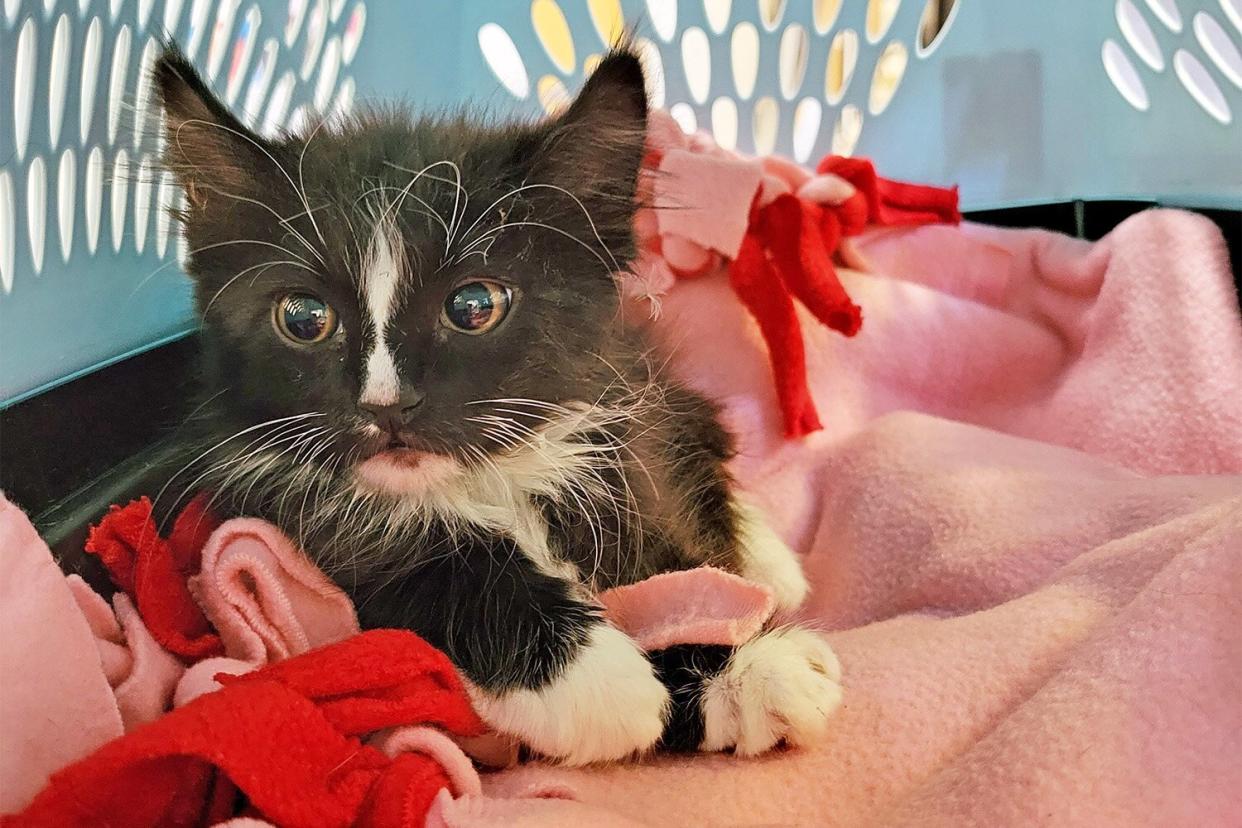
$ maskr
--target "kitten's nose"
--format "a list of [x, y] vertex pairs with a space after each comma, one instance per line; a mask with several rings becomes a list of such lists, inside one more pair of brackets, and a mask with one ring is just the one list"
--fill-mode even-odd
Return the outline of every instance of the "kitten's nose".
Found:
[[394, 434], [401, 430], [405, 427], [414, 411], [420, 406], [426, 396], [422, 392], [412, 389], [403, 389], [398, 402], [391, 404], [378, 404], [362, 402], [358, 404], [359, 409], [372, 419], [380, 428]]

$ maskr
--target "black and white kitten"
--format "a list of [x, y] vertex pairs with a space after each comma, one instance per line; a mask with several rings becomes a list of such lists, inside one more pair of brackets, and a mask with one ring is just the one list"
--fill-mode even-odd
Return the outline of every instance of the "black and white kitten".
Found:
[[546, 756], [574, 764], [617, 759], [654, 747], [754, 752], [818, 736], [840, 696], [837, 661], [819, 636], [795, 627], [770, 630], [737, 649], [690, 645], [647, 654], [602, 618], [592, 591], [709, 563], [772, 586], [783, 610], [796, 608], [808, 588], [795, 557], [731, 492], [725, 465], [732, 448], [711, 404], [668, 377], [638, 332], [622, 324], [616, 277], [633, 255], [632, 224], [648, 106], [640, 62], [623, 48], [604, 59], [565, 113], [544, 123], [488, 126], [467, 118], [379, 112], [317, 124], [300, 134], [268, 140], [253, 134], [218, 101], [174, 47], [154, 67], [165, 116], [165, 162], [185, 192], [183, 224], [203, 327], [204, 401], [196, 417], [201, 438], [170, 482], [171, 492], [208, 490], [218, 514], [259, 516], [280, 525], [355, 600], [362, 626], [410, 628], [447, 653], [464, 674], [483, 719]]

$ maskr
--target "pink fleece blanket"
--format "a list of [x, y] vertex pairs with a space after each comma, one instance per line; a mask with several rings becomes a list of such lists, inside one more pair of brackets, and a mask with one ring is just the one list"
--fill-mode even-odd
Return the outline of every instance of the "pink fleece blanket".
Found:
[[[741, 443], [734, 472], [804, 559], [814, 589], [805, 615], [823, 628], [844, 664], [845, 702], [823, 744], [744, 761], [730, 756], [661, 757], [605, 769], [568, 770], [530, 764], [462, 782], [438, 802], [432, 821], [443, 825], [582, 824], [900, 825], [904, 824], [1235, 825], [1242, 813], [1242, 409], [1242, 330], [1221, 239], [1206, 221], [1182, 213], [1152, 212], [1134, 217], [1097, 245], [1034, 231], [926, 228], [867, 238], [860, 248], [874, 272], [842, 274], [868, 319], [859, 338], [843, 341], [805, 319], [812, 391], [828, 428], [797, 442], [784, 441], [761, 341], [719, 273], [680, 282], [666, 293], [656, 331], [676, 346], [678, 371], [722, 403]], [[171, 701], [144, 695], [133, 675], [164, 676], [168, 666], [142, 648], [142, 629], [119, 601], [115, 616], [51, 571], [13, 553], [39, 544], [18, 509], [0, 503], [0, 620], [9, 634], [0, 637], [0, 812], [20, 806], [49, 772]], [[296, 652], [304, 642], [237, 629], [232, 654]], [[726, 626], [751, 618], [741, 602], [705, 608]], [[652, 642], [700, 618], [692, 613], [651, 627]], [[291, 609], [285, 620], [305, 630], [320, 623]]]

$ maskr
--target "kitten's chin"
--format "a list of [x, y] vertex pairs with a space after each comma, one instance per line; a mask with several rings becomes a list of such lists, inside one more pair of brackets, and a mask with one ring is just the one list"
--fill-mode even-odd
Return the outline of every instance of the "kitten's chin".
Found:
[[401, 496], [417, 496], [438, 485], [443, 484], [461, 471], [461, 465], [451, 457], [408, 449], [399, 449], [380, 452], [355, 466], [355, 478], [360, 487], [372, 491]]

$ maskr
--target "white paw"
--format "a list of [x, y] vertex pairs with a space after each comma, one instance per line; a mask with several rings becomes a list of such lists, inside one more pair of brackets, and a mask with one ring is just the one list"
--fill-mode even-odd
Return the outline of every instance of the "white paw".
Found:
[[700, 750], [717, 751], [734, 748], [737, 754], [751, 756], [769, 750], [782, 740], [793, 745], [806, 745], [825, 735], [830, 714], [839, 706], [842, 697], [840, 665], [834, 653], [820, 636], [808, 630], [793, 627], [764, 633], [737, 649], [722, 672], [706, 684], [701, 703], [706, 735]]
[[656, 677], [648, 660], [629, 637], [607, 624], [596, 625], [575, 658], [553, 682], [537, 690], [518, 689], [495, 695], [471, 689], [477, 712], [493, 729], [516, 737], [541, 755], [574, 765], [622, 759], [651, 748], [662, 735], [669, 699], [667, 690]]
[[770, 527], [762, 513], [754, 507], [735, 498], [734, 502], [741, 559], [741, 576], [750, 581], [768, 586], [772, 590], [778, 609], [784, 612], [792, 611], [802, 604], [809, 590], [809, 586], [804, 574], [798, 557]]

